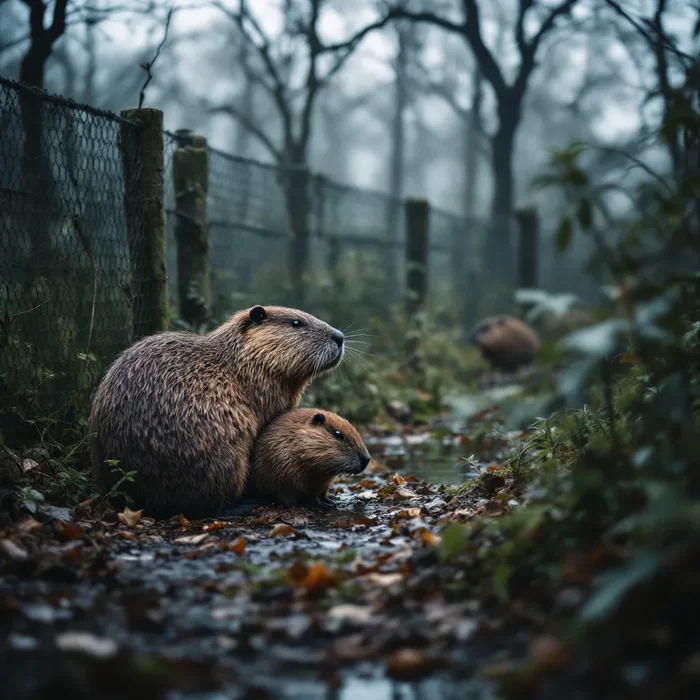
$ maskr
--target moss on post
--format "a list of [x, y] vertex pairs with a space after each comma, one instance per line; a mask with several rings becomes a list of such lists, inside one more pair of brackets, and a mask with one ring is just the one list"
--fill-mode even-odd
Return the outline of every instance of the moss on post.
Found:
[[124, 184], [124, 197], [131, 276], [131, 287], [133, 302], [133, 334], [135, 339], [164, 330], [168, 324], [165, 211], [164, 198], [164, 169], [163, 114], [160, 110], [143, 108], [124, 110], [120, 114], [124, 120], [121, 125], [121, 149]]
[[428, 280], [427, 276], [428, 264], [429, 229], [430, 210], [429, 201], [422, 199], [407, 199], [405, 203], [406, 233], [406, 261], [407, 265], [406, 278], [406, 311], [409, 316], [415, 315], [424, 305], [428, 289]]
[[183, 129], [177, 132], [178, 146], [173, 155], [173, 177], [176, 213], [175, 238], [177, 245], [178, 294], [180, 314], [187, 323], [197, 329], [205, 325], [211, 317], [210, 241], [207, 205], [209, 166], [207, 143], [205, 138]]
[[539, 221], [536, 207], [519, 208], [515, 213], [519, 234], [518, 257], [518, 284], [520, 288], [536, 288], [538, 284], [539, 232]]

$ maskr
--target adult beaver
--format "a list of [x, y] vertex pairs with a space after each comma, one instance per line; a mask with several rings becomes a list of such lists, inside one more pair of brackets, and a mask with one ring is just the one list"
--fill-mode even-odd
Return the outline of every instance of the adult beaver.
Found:
[[102, 492], [108, 491], [119, 476], [107, 460], [118, 460], [119, 471], [135, 471], [135, 481], [127, 487], [137, 507], [158, 518], [180, 513], [193, 517], [206, 517], [242, 495], [249, 454], [258, 431], [273, 418], [297, 405], [309, 380], [340, 363], [344, 354], [344, 335], [338, 330], [305, 312], [289, 308], [256, 306], [233, 315], [225, 324], [206, 335], [182, 332], [166, 332], [141, 339], [123, 352], [112, 364], [98, 387], [91, 411], [91, 430], [97, 434], [91, 445], [92, 465]]
[[539, 339], [536, 333], [522, 321], [512, 316], [502, 315], [487, 318], [478, 323], [473, 329], [468, 339], [478, 347], [484, 359], [497, 369], [507, 372], [514, 372], [521, 366], [531, 364], [540, 345]]
[[272, 501], [288, 507], [295, 506], [330, 506], [334, 505], [327, 492], [334, 477], [341, 474], [360, 474], [372, 460], [359, 433], [349, 422], [337, 414], [313, 408], [297, 408], [280, 415], [264, 428], [255, 442], [250, 461], [250, 469], [246, 486], [246, 496], [261, 501]]

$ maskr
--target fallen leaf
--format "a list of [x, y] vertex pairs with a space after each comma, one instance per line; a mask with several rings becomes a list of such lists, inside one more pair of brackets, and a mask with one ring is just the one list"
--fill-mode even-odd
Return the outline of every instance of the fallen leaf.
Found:
[[285, 523], [279, 523], [274, 525], [270, 532], [269, 531], [268, 537], [288, 536], [296, 534], [296, 531], [289, 525]]
[[125, 506], [124, 511], [117, 514], [119, 521], [124, 525], [128, 527], [134, 527], [140, 520], [144, 510], [133, 511], [129, 508]]
[[59, 521], [55, 521], [53, 525], [55, 531], [67, 540], [82, 540], [85, 536], [79, 526], [72, 522], [66, 523]]
[[328, 616], [334, 618], [358, 624], [366, 624], [370, 622], [374, 616], [372, 609], [370, 607], [351, 604], [341, 604], [333, 607], [328, 611]]
[[501, 464], [491, 464], [491, 465], [487, 467], [487, 471], [492, 473], [493, 472], [499, 471], [505, 468], [505, 465]]
[[407, 483], [405, 478], [396, 472], [391, 478], [390, 481], [395, 484], [399, 486], [404, 484]]
[[192, 535], [180, 537], [175, 539], [174, 542], [177, 544], [200, 544], [210, 536], [206, 533], [201, 533], [203, 534]]
[[335, 586], [337, 583], [337, 578], [334, 573], [328, 570], [325, 565], [319, 562], [314, 562], [306, 572], [305, 576], [296, 582], [297, 585], [308, 590], [321, 590]]
[[397, 519], [409, 519], [416, 518], [420, 516], [423, 508], [417, 507], [412, 507], [401, 510], [397, 513], [395, 517]]
[[28, 559], [28, 553], [11, 540], [7, 539], [2, 539], [0, 542], [0, 550], [10, 559], [17, 561], [23, 561]]
[[404, 648], [396, 651], [390, 655], [386, 661], [386, 671], [388, 676], [396, 680], [407, 681], [411, 681], [418, 680], [425, 677], [431, 673], [433, 667], [422, 651], [409, 648]]
[[415, 497], [415, 494], [407, 489], [403, 488], [398, 488], [393, 494], [396, 498], [405, 499], [411, 499]]
[[378, 473], [388, 471], [389, 467], [381, 463], [374, 459], [372, 459], [366, 470], [368, 474], [369, 473]]
[[246, 548], [246, 540], [240, 536], [236, 541], [228, 546], [228, 549], [239, 555], [243, 554]]
[[206, 524], [202, 527], [203, 531], [215, 531], [220, 530], [226, 527], [227, 523], [219, 521], [214, 521], [214, 522]]
[[87, 632], [67, 632], [57, 636], [55, 640], [58, 647], [63, 651], [80, 652], [99, 659], [105, 659], [115, 655], [118, 649], [116, 642], [110, 639], [97, 637]]
[[505, 506], [500, 500], [490, 499], [490, 500], [480, 503], [477, 509], [477, 512], [482, 515], [490, 517], [494, 517], [499, 516], [505, 512]]
[[441, 544], [442, 540], [440, 536], [436, 535], [428, 530], [422, 530], [420, 533], [420, 538], [425, 545], [432, 546], [437, 546]]
[[44, 526], [42, 524], [31, 516], [27, 516], [22, 519], [18, 525], [18, 530], [23, 533], [30, 533], [40, 529]]
[[38, 468], [40, 465], [35, 460], [26, 458], [22, 460], [21, 467], [23, 473], [25, 474], [34, 469]]
[[367, 575], [367, 580], [374, 585], [384, 588], [397, 584], [403, 580], [403, 575], [399, 573], [390, 573], [386, 574], [378, 573], [371, 573]]
[[178, 518], [178, 523], [181, 528], [188, 528], [191, 526], [191, 522], [185, 517], [183, 515], [179, 515]]

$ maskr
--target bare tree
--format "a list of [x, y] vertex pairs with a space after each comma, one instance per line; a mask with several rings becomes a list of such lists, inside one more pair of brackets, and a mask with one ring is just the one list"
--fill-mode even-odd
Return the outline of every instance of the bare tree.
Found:
[[246, 0], [240, 0], [234, 10], [222, 2], [213, 3], [236, 27], [243, 42], [250, 48], [251, 56], [246, 68], [250, 78], [269, 98], [279, 120], [281, 136], [277, 137], [265, 130], [238, 104], [229, 103], [211, 106], [209, 111], [231, 115], [258, 140], [284, 169], [286, 201], [292, 238], [289, 262], [290, 277], [297, 303], [303, 305], [305, 298], [304, 278], [308, 267], [310, 236], [311, 191], [307, 166], [314, 114], [319, 96], [345, 64], [364, 36], [388, 20], [368, 25], [345, 42], [326, 46], [321, 39], [319, 25], [325, 0], [284, 1], [282, 9], [284, 25], [278, 37], [268, 34]]
[[[494, 193], [491, 205], [492, 232], [488, 238], [485, 250], [485, 261], [491, 271], [504, 279], [512, 279], [514, 264], [511, 240], [512, 218], [515, 197], [514, 189], [513, 158], [515, 139], [522, 116], [524, 102], [530, 78], [537, 66], [537, 55], [544, 39], [554, 28], [559, 18], [567, 16], [579, 0], [563, 0], [552, 6], [533, 0], [518, 0], [518, 11], [515, 21], [515, 44], [520, 59], [514, 78], [509, 82], [495, 52], [489, 48], [484, 39], [481, 11], [485, 2], [480, 3], [475, 0], [461, 0], [461, 19], [455, 19], [435, 11], [410, 11], [400, 7], [391, 8], [390, 16], [431, 24], [463, 38], [477, 62], [484, 79], [491, 87], [496, 99], [498, 126], [491, 138], [491, 164], [494, 182]], [[528, 38], [525, 25], [538, 14], [540, 18], [538, 29]]]

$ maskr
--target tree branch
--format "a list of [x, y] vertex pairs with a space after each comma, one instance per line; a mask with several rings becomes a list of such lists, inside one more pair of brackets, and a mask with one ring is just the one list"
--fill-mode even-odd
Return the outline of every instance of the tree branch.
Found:
[[275, 145], [270, 137], [251, 119], [240, 110], [232, 105], [227, 105], [213, 106], [207, 104], [203, 105], [209, 114], [227, 114], [235, 119], [270, 152], [276, 162], [280, 163], [283, 159], [283, 154]]

